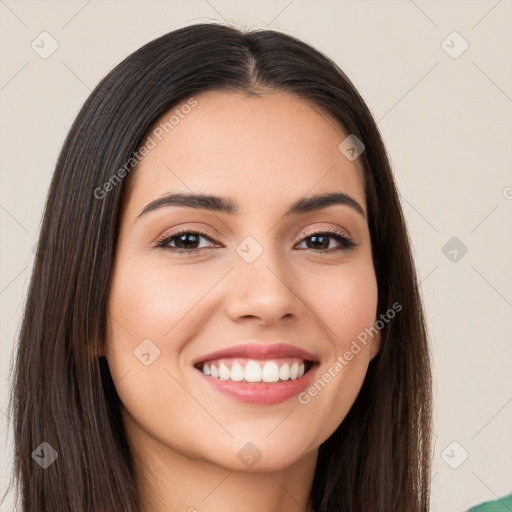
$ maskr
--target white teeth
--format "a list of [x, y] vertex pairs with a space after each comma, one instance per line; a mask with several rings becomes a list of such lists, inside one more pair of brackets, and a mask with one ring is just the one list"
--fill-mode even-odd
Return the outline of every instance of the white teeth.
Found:
[[262, 370], [259, 364], [254, 361], [250, 361], [246, 364], [245, 371], [245, 380], [248, 382], [261, 382]]
[[230, 377], [230, 369], [223, 363], [221, 363], [219, 369], [219, 379], [222, 380], [228, 380]]
[[282, 365], [279, 371], [279, 379], [285, 381], [283, 380], [288, 380], [290, 377], [290, 368], [288, 364], [286, 363]]
[[236, 362], [232, 365], [231, 370], [231, 380], [234, 381], [240, 381], [244, 380], [245, 377], [245, 373], [244, 368], [238, 363]]
[[266, 362], [262, 370], [262, 378], [263, 382], [275, 382], [279, 380], [279, 368], [277, 363], [273, 362]]
[[206, 363], [202, 366], [202, 370], [205, 375], [224, 381], [229, 380], [234, 381], [259, 382], [272, 383], [280, 381], [294, 380], [300, 378], [305, 374], [306, 366], [305, 362], [296, 361], [292, 363], [288, 362], [279, 365], [278, 361], [271, 360], [263, 362], [264, 361], [248, 360], [244, 367], [239, 361], [233, 361], [230, 369], [228, 360], [219, 360], [214, 364], [210, 363]]

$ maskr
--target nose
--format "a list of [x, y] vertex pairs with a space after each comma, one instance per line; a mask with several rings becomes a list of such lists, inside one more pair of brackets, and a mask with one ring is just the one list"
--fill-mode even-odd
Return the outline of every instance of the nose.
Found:
[[294, 288], [294, 279], [290, 267], [275, 253], [266, 249], [254, 262], [248, 263], [242, 259], [236, 262], [230, 277], [230, 284], [227, 292], [229, 296], [226, 307], [228, 316], [235, 322], [239, 322], [243, 318], [252, 318], [260, 324], [270, 326], [276, 324], [282, 319], [290, 320], [299, 315], [300, 310], [304, 306], [298, 295], [299, 291]]

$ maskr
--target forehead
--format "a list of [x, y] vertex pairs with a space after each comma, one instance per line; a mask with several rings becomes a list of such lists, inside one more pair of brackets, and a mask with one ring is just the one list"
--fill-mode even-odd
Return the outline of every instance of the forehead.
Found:
[[216, 91], [209, 91], [194, 96], [195, 107], [181, 109], [185, 102], [162, 115], [147, 134], [153, 141], [152, 148], [132, 172], [127, 193], [131, 201], [138, 207], [170, 192], [207, 193], [236, 197], [241, 204], [274, 204], [281, 201], [287, 204], [300, 197], [315, 193], [335, 191], [348, 193], [365, 208], [364, 184], [361, 167], [358, 161], [349, 161], [337, 147], [349, 135], [338, 122], [311, 103], [290, 93], [270, 92], [257, 96]]

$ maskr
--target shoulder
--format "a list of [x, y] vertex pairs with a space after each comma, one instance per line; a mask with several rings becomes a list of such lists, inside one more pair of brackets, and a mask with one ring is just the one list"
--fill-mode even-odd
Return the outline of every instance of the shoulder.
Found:
[[507, 512], [512, 511], [512, 493], [511, 493], [496, 500], [487, 501], [473, 507], [465, 512]]

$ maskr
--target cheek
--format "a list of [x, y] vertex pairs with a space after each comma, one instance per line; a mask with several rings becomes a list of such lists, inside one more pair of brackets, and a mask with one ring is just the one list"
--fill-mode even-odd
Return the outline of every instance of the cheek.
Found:
[[[133, 342], [147, 338], [164, 339], [175, 338], [176, 329], [181, 330], [192, 322], [181, 322], [198, 301], [208, 290], [211, 284], [205, 277], [203, 272], [172, 270], [164, 266], [150, 263], [139, 264], [135, 261], [119, 268], [115, 275], [110, 298], [110, 311], [117, 324], [130, 333]], [[118, 343], [118, 337], [113, 337], [114, 343]]]
[[312, 279], [310, 275], [301, 288], [307, 289], [308, 305], [318, 316], [323, 322], [327, 336], [331, 339], [337, 353], [345, 351], [352, 341], [368, 327], [375, 323], [377, 310], [378, 290], [374, 270], [372, 264], [363, 264], [341, 266], [328, 273], [318, 274]]
[[352, 265], [336, 269], [335, 274], [316, 279], [316, 286], [308, 286], [310, 306], [323, 325], [323, 332], [330, 343], [329, 356], [319, 369], [312, 384], [299, 397], [299, 401], [310, 416], [323, 419], [323, 425], [316, 424], [316, 442], [323, 442], [339, 425], [348, 413], [358, 395], [365, 378], [370, 358], [372, 343], [377, 343], [378, 335], [372, 336], [368, 334], [371, 327], [375, 325], [378, 299], [378, 288], [372, 264], [366, 265]]
[[187, 339], [187, 331], [193, 329], [197, 322], [183, 321], [198, 299], [201, 288], [193, 273], [172, 272], [150, 262], [139, 262], [135, 257], [121, 262], [116, 266], [109, 300], [108, 333], [106, 345], [106, 353], [114, 383], [130, 373], [130, 381], [139, 383], [141, 387], [151, 391], [158, 379], [162, 380], [162, 374], [156, 379], [156, 373], [164, 371], [178, 355], [184, 342], [178, 341]]
[[[201, 310], [199, 300], [212, 286], [211, 279], [206, 278], [202, 272], [171, 270], [158, 264], [131, 259], [120, 262], [115, 271], [109, 301], [108, 332], [106, 343], [106, 356], [114, 384], [128, 418], [134, 424], [132, 419], [146, 431], [161, 435], [161, 439], [169, 440], [159, 429], [164, 430], [169, 436], [177, 430], [191, 430], [194, 425], [187, 425], [188, 417], [181, 415], [172, 421], [174, 410], [191, 409], [196, 405], [179, 384], [183, 379], [179, 372], [178, 361], [180, 354], [188, 339], [193, 337], [202, 324], [196, 320]], [[192, 447], [193, 443], [183, 442], [183, 448]]]

